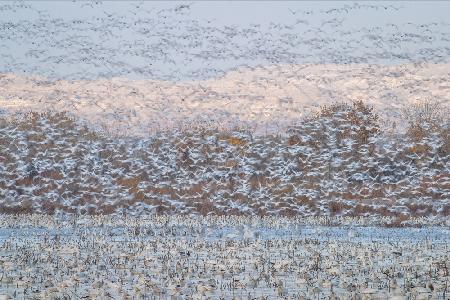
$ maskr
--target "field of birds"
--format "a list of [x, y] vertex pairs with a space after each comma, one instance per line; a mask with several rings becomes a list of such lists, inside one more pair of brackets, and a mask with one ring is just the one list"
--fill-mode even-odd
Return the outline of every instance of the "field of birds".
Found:
[[29, 215], [25, 217], [2, 215], [0, 235], [0, 294], [3, 299], [241, 299], [447, 299], [450, 295], [450, 230], [448, 225], [423, 226], [431, 221], [419, 219], [412, 221], [409, 227], [398, 228], [374, 226], [381, 224], [363, 219], [341, 218], [213, 217], [151, 216], [144, 218], [109, 216], [84, 217]]

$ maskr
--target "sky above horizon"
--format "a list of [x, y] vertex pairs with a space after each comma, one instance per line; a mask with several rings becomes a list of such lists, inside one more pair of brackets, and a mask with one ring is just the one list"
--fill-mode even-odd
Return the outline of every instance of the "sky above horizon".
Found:
[[240, 67], [266, 66], [276, 64], [331, 63], [345, 64], [358, 63], [391, 64], [415, 62], [448, 62], [450, 57], [450, 25], [446, 15], [450, 8], [450, 2], [388, 1], [367, 2], [339, 1], [332, 2], [250, 1], [237, 2], [229, 1], [173, 2], [85, 1], [59, 2], [55, 1], [23, 2], [2, 1], [0, 8], [0, 72], [41, 75], [53, 79], [90, 79], [120, 77], [140, 79], [181, 80], [200, 79], [222, 75], [228, 71]]

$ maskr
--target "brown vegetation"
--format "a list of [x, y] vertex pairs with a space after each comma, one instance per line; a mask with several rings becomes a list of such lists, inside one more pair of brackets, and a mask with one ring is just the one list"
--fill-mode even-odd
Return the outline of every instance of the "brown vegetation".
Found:
[[[0, 210], [8, 213], [44, 211], [52, 213], [58, 210], [82, 213], [108, 213], [142, 203], [154, 207], [158, 213], [168, 213], [176, 209], [186, 213], [194, 212], [202, 214], [277, 214], [287, 216], [302, 214], [321, 214], [357, 216], [364, 215], [399, 216], [403, 214], [396, 206], [406, 207], [409, 216], [424, 216], [434, 214], [449, 215], [449, 206], [438, 202], [449, 197], [450, 183], [448, 160], [450, 150], [448, 122], [440, 117], [429, 117], [431, 111], [436, 114], [436, 109], [423, 108], [426, 113], [405, 113], [410, 126], [406, 135], [386, 136], [380, 131], [379, 119], [375, 112], [361, 101], [350, 103], [340, 103], [322, 107], [315, 115], [304, 119], [288, 130], [286, 137], [276, 136], [255, 137], [243, 130], [223, 132], [217, 130], [201, 128], [189, 131], [167, 133], [142, 142], [142, 147], [134, 141], [104, 136], [92, 132], [64, 113], [30, 113], [22, 119], [18, 118], [11, 121], [0, 120], [0, 174], [0, 194], [9, 201], [0, 202]], [[420, 132], [414, 129], [425, 120], [433, 125], [420, 127]], [[439, 120], [443, 123], [438, 127], [435, 120]], [[172, 201], [183, 204], [177, 206]]]

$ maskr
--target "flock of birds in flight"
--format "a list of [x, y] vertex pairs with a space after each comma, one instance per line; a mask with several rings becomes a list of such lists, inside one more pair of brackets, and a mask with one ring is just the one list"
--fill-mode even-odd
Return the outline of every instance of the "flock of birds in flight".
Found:
[[[60, 17], [38, 7], [37, 3], [20, 2], [4, 3], [0, 5], [0, 20], [0, 39], [2, 46], [0, 53], [0, 72], [11, 72], [42, 75], [52, 79], [86, 79], [120, 77], [172, 80], [186, 80], [220, 76], [231, 69], [244, 66], [249, 67], [277, 64], [326, 63], [348, 64], [353, 63], [402, 62], [422, 61], [442, 62], [447, 60], [450, 52], [450, 38], [449, 23], [441, 22], [423, 23], [395, 22], [370, 26], [353, 26], [352, 19], [360, 13], [391, 14], [401, 11], [402, 6], [375, 4], [353, 4], [331, 9], [312, 10], [287, 8], [284, 22], [251, 23], [246, 25], [223, 24], [207, 17], [201, 19], [190, 14], [198, 3], [175, 4], [171, 7], [153, 7], [151, 3], [122, 3], [120, 11], [108, 9], [107, 3], [92, 1], [69, 3], [85, 10], [91, 10], [95, 12], [92, 16], [84, 16]], [[26, 19], [14, 16], [21, 13], [29, 15]]]
[[[93, 217], [84, 224], [56, 224], [51, 216], [35, 216], [19, 219], [14, 216], [2, 216], [0, 238], [0, 299], [37, 297], [82, 298], [146, 298], [150, 295], [180, 299], [188, 297], [196, 298], [269, 297], [326, 298], [377, 297], [395, 299], [430, 297], [445, 299], [448, 295], [448, 230], [442, 228], [445, 237], [438, 240], [405, 238], [402, 243], [394, 243], [388, 239], [358, 239], [350, 229], [348, 238], [333, 239], [332, 229], [313, 238], [302, 236], [262, 240], [256, 231], [241, 230], [248, 219], [240, 216], [234, 219], [175, 217], [175, 222], [168, 217], [156, 217], [150, 220], [127, 219], [125, 224], [103, 217]], [[325, 9], [301, 9], [287, 8], [283, 21], [269, 20], [265, 23], [223, 24], [209, 17], [199, 18], [195, 16], [196, 3], [178, 3], [162, 8], [148, 2], [120, 2], [120, 9], [110, 9], [110, 4], [99, 1], [65, 3], [67, 9], [74, 8], [74, 14], [68, 17], [43, 9], [38, 2], [0, 2], [0, 80], [8, 73], [23, 75], [38, 75], [50, 80], [89, 80], [119, 77], [172, 81], [195, 80], [222, 76], [231, 71], [266, 69], [263, 73], [273, 77], [271, 66], [309, 64], [447, 63], [450, 53], [450, 24], [444, 21], [416, 23], [395, 20], [375, 25], [357, 26], [352, 22], [358, 14], [394, 15], [403, 9], [401, 5], [369, 4], [336, 4], [337, 8]], [[290, 231], [292, 225], [281, 219], [269, 219], [262, 225], [277, 230]], [[237, 230], [214, 240], [204, 240], [205, 235], [217, 233], [217, 228]], [[16, 236], [1, 236], [14, 226], [26, 230]], [[43, 229], [44, 235], [33, 234]]]
[[[342, 4], [326, 9], [287, 8], [281, 19], [277, 16], [262, 22], [221, 20], [205, 15], [198, 16], [197, 8], [203, 4], [192, 2], [167, 4], [162, 6], [147, 2], [125, 2], [112, 5], [108, 2], [90, 1], [59, 3], [63, 9], [72, 10], [71, 14], [59, 14], [36, 3], [19, 1], [0, 4], [0, 79], [16, 76], [40, 75], [33, 88], [35, 92], [26, 96], [25, 87], [17, 80], [2, 86], [17, 86], [11, 90], [3, 89], [0, 102], [6, 110], [12, 106], [22, 106], [22, 110], [62, 109], [70, 111], [85, 119], [105, 120], [110, 130], [128, 134], [141, 134], [161, 128], [170, 128], [172, 123], [184, 126], [197, 122], [210, 122], [226, 127], [241, 124], [254, 127], [258, 133], [275, 132], [299, 116], [325, 101], [354, 101], [346, 87], [337, 93], [326, 75], [331, 73], [325, 70], [311, 76], [298, 71], [298, 66], [336, 64], [341, 65], [402, 64], [397, 67], [407, 80], [418, 78], [412, 70], [421, 70], [420, 63], [447, 63], [450, 52], [450, 23], [443, 21], [404, 22], [393, 17], [405, 8], [401, 5], [372, 4], [366, 3]], [[374, 106], [385, 104], [388, 118], [399, 116], [392, 105], [400, 106], [405, 96], [428, 97], [430, 93], [441, 102], [448, 101], [448, 87], [440, 83], [437, 91], [413, 92], [416, 88], [406, 82], [393, 87], [369, 86], [366, 96]], [[347, 73], [341, 70], [334, 72], [345, 81], [370, 76], [393, 76], [391, 70], [370, 67], [363, 70], [366, 74]], [[115, 83], [109, 80], [116, 77], [147, 80], [138, 86], [132, 81]], [[372, 15], [388, 21], [354, 23], [359, 19]], [[240, 79], [228, 82], [220, 81], [234, 72]], [[198, 80], [218, 79], [214, 88]], [[280, 96], [279, 91], [289, 91], [301, 99], [291, 99], [291, 95]], [[12, 103], [11, 98], [23, 99], [29, 102]], [[288, 80], [279, 86], [278, 77]], [[222, 92], [220, 85], [233, 87]], [[54, 102], [61, 97], [66, 97], [64, 101]], [[241, 79], [250, 75], [250, 81]], [[46, 86], [47, 79], [54, 83]], [[446, 81], [447, 77], [434, 77]], [[250, 85], [263, 87], [257, 90]], [[366, 89], [362, 83], [359, 90]], [[65, 90], [68, 86], [74, 90]]]

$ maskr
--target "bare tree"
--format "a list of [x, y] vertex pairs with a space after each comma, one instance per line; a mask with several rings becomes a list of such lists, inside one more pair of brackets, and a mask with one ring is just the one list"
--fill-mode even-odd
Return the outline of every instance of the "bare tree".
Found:
[[417, 102], [403, 107], [401, 111], [403, 117], [408, 124], [408, 135], [414, 139], [421, 139], [427, 135], [427, 133], [439, 131], [448, 120], [449, 112], [449, 106], [438, 102], [430, 100], [425, 100], [423, 101]]

